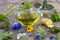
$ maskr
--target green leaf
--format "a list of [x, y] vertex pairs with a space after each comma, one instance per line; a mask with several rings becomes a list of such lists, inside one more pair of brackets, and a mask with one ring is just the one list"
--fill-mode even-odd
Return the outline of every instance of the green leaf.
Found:
[[24, 5], [25, 10], [26, 9], [30, 8], [30, 2], [25, 2]]
[[11, 24], [9, 22], [5, 22], [4, 25], [5, 26], [9, 26]]
[[46, 9], [51, 10], [54, 8], [52, 5], [48, 4], [46, 7]]
[[38, 8], [42, 5], [40, 3], [36, 3], [33, 5], [37, 8]]
[[24, 6], [22, 4], [20, 7], [19, 5], [19, 10], [23, 10], [24, 8]]
[[0, 21], [5, 21], [9, 19], [5, 16], [6, 15], [1, 14], [0, 15]]
[[5, 35], [8, 39], [12, 39], [13, 37], [12, 33], [8, 32], [10, 33], [8, 33]]
[[25, 2], [23, 5], [19, 6], [19, 10], [27, 9], [30, 8], [30, 2]]
[[2, 35], [4, 34], [0, 32], [0, 39], [2, 39], [4, 35]]
[[35, 29], [36, 33], [41, 34], [41, 39], [44, 39], [45, 37], [44, 32], [45, 34], [45, 30], [39, 26], [39, 27]]
[[38, 28], [37, 27], [35, 31], [37, 32], [35, 33], [44, 34], [45, 30], [43, 28], [39, 27]]
[[14, 38], [13, 37], [12, 33], [9, 32], [5, 34], [2, 38], [2, 40], [6, 40]]
[[5, 36], [1, 39], [3, 40], [7, 40], [9, 39]]

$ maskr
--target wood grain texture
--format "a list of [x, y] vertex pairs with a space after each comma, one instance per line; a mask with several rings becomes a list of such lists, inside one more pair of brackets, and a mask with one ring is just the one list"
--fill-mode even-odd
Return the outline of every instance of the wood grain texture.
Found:
[[[47, 0], [49, 4], [52, 4], [56, 9], [60, 17], [60, 0]], [[4, 10], [7, 7], [7, 5], [11, 4], [11, 2], [9, 2], [8, 0], [0, 0], [0, 13], [4, 13]], [[17, 35], [19, 32], [18, 32], [19, 30], [14, 31], [10, 29], [10, 32], [13, 32], [14, 38], [10, 40], [18, 40], [16, 39], [17, 38]], [[31, 0], [34, 3], [34, 2], [43, 2], [43, 0]], [[54, 23], [55, 25], [60, 28], [60, 22]], [[13, 4], [17, 4], [17, 5], [22, 2], [21, 1], [15, 2]], [[35, 40], [33, 38], [30, 38], [29, 36], [27, 40]], [[2, 32], [2, 33], [7, 33], [4, 30], [0, 30], [0, 32]], [[60, 33], [58, 33], [59, 39], [60, 40]], [[10, 22], [12, 20], [12, 17], [10, 17]], [[45, 39], [44, 40], [49, 40], [48, 37]], [[14, 21], [15, 19], [13, 19]], [[26, 1], [26, 0], [23, 1]], [[14, 17], [13, 17], [14, 18]], [[11, 27], [10, 27], [11, 28]], [[24, 39], [23, 40], [24, 40]]]

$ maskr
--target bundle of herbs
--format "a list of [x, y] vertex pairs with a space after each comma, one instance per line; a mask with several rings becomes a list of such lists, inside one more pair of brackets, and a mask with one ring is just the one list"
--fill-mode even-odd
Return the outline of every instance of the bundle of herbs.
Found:
[[9, 28], [10, 22], [7, 21], [9, 21], [7, 17], [5, 15], [1, 14], [0, 15], [0, 21], [1, 25], [0, 23], [0, 29], [4, 29], [6, 32]]
[[0, 39], [2, 40], [6, 40], [14, 38], [13, 37], [12, 33], [10, 32], [9, 32], [4, 35], [4, 34], [0, 32]]

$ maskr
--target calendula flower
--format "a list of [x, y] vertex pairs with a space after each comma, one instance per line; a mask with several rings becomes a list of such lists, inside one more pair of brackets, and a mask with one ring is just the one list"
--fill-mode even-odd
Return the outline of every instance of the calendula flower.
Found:
[[33, 26], [28, 26], [27, 28], [27, 32], [32, 32], [33, 30]]

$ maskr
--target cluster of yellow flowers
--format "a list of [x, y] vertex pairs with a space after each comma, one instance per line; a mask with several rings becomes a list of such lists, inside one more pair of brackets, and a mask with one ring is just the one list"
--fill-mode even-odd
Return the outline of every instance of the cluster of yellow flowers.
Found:
[[10, 5], [9, 4], [5, 10], [5, 13], [3, 14], [7, 15], [12, 16], [12, 10], [15, 9], [16, 11], [17, 7], [15, 5], [11, 4]]
[[47, 18], [43, 18], [41, 22], [43, 24], [50, 28], [54, 27], [53, 22], [52, 20]]

